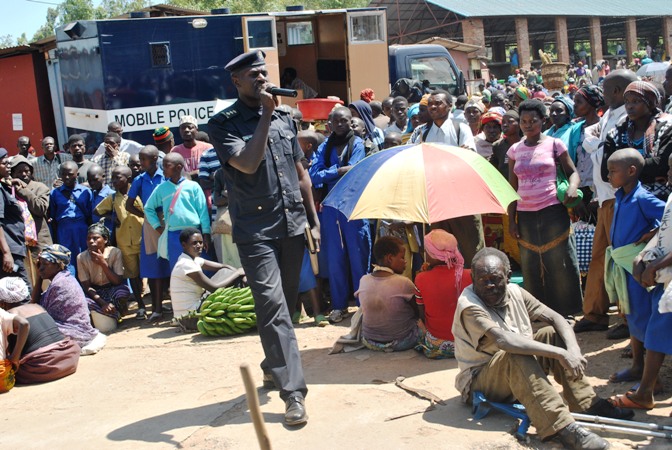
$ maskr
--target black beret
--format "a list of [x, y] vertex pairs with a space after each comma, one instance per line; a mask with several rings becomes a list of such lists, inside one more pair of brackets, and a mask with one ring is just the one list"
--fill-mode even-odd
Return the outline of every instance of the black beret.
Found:
[[242, 54], [238, 56], [233, 59], [225, 66], [225, 70], [231, 72], [235, 72], [241, 69], [265, 65], [265, 53], [260, 50], [254, 50]]

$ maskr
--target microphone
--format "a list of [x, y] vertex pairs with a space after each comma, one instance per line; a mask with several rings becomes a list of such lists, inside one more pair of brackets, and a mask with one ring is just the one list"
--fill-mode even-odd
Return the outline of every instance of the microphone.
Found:
[[291, 97], [295, 97], [299, 96], [297, 90], [274, 87], [268, 87], [270, 88], [266, 88], [266, 92], [270, 93], [272, 95], [279, 96]]

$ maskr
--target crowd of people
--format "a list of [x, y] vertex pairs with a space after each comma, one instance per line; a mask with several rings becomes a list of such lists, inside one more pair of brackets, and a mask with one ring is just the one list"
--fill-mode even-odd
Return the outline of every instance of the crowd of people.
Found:
[[[457, 358], [460, 372], [455, 383], [467, 403], [476, 390], [495, 401], [522, 401], [542, 439], [556, 435], [570, 448], [606, 448], [607, 442], [575, 424], [569, 410], [620, 418], [632, 418], [632, 409], [652, 409], [663, 358], [672, 351], [666, 338], [672, 315], [659, 312], [658, 304], [666, 299], [666, 268], [672, 264], [667, 228], [672, 122], [665, 99], [672, 94], [672, 69], [661, 86], [639, 79], [628, 69], [607, 70], [595, 80], [568, 72], [566, 89], [549, 93], [535, 72], [514, 73], [503, 85], [494, 80], [469, 97], [427, 87], [378, 101], [370, 88], [349, 105], [334, 107], [324, 130], [302, 120], [300, 111], [280, 106], [264, 88], [268, 85], [263, 51], [243, 53], [228, 64], [239, 100], [212, 118], [205, 134], [191, 115], [180, 118], [180, 145], [167, 127], [157, 128], [150, 146], [124, 139], [120, 124], [111, 122], [101, 144], [87, 155], [84, 137], [72, 134], [61, 152], [51, 136], [41, 140], [43, 155], [35, 158], [28, 138], [20, 138], [16, 157], [0, 148], [0, 249], [3, 257], [0, 275], [0, 357], [20, 382], [44, 382], [74, 373], [80, 356], [100, 352], [109, 334], [129, 315], [129, 303], [136, 302], [135, 319], [163, 322], [171, 306], [176, 321], [197, 309], [205, 293], [241, 282], [251, 286], [264, 353], [264, 385], [277, 387], [286, 405], [285, 422], [292, 426], [306, 422], [306, 386], [293, 328], [306, 309], [318, 327], [344, 320], [354, 303], [361, 307], [361, 345], [376, 351], [417, 350], [429, 358]], [[350, 220], [339, 210], [321, 206], [326, 194], [362, 159], [393, 146], [436, 142], [479, 153], [505, 177], [519, 196], [500, 220], [505, 232], [496, 248], [486, 247], [484, 218], [477, 214], [434, 223], [426, 235], [418, 224], [394, 220]], [[609, 380], [640, 382], [632, 392], [601, 400], [583, 378], [586, 364], [573, 334], [608, 330], [610, 304], [618, 304], [623, 321], [609, 330], [611, 337], [631, 338], [632, 367], [615, 372]], [[595, 224], [591, 261], [583, 286], [571, 224], [577, 217]], [[565, 403], [547, 381], [550, 373], [564, 386]], [[522, 270], [522, 287], [509, 283], [512, 264]], [[534, 332], [531, 323], [538, 320], [551, 326]], [[316, 256], [305, 246], [306, 239], [314, 242]], [[285, 82], [296, 80], [296, 72], [288, 71]], [[151, 305], [144, 304], [144, 292], [150, 293]], [[221, 269], [227, 276], [212, 278]]]

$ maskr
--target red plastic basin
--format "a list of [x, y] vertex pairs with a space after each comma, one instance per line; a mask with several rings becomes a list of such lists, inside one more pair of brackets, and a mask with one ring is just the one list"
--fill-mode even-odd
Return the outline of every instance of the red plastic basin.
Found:
[[303, 116], [303, 120], [307, 122], [318, 120], [327, 120], [329, 114], [336, 105], [342, 105], [345, 103], [341, 100], [321, 98], [317, 99], [306, 99], [297, 101], [297, 106]]

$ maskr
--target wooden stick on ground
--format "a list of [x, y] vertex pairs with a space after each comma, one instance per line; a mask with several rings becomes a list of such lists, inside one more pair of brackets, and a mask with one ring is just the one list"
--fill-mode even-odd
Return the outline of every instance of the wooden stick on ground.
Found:
[[271, 450], [270, 438], [267, 432], [262, 414], [260, 410], [260, 406], [257, 391], [252, 378], [250, 368], [247, 363], [243, 363], [240, 367], [241, 373], [245, 388], [248, 406], [258, 440], [259, 444], [261, 450]]

